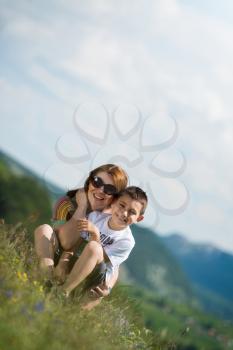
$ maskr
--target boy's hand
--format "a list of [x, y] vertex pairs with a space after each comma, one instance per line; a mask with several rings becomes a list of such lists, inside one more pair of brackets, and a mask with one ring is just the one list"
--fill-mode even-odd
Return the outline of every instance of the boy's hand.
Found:
[[102, 284], [90, 290], [90, 295], [94, 298], [102, 298], [108, 296], [110, 294], [111, 288], [109, 288], [105, 283], [103, 284]]
[[85, 231], [89, 232], [91, 236], [91, 240], [99, 241], [100, 239], [100, 233], [97, 227], [90, 221], [86, 219], [79, 219], [77, 222], [77, 229], [80, 231]]

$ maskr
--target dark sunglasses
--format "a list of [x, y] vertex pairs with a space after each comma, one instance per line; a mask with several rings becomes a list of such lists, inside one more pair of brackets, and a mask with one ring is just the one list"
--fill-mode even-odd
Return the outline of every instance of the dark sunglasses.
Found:
[[103, 187], [103, 192], [108, 195], [113, 195], [117, 193], [117, 190], [115, 186], [110, 184], [105, 184], [101, 178], [97, 176], [92, 176], [90, 180], [92, 185], [96, 188], [100, 188]]

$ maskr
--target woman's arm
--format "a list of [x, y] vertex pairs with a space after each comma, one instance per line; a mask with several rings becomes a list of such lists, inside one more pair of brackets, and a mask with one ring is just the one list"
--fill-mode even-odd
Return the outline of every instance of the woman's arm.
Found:
[[84, 218], [85, 218], [88, 204], [86, 194], [83, 188], [80, 191], [79, 189], [76, 195], [76, 199], [78, 206], [71, 219], [69, 220], [64, 224], [56, 228], [59, 240], [63, 249], [66, 250], [72, 250], [72, 249], [77, 243], [80, 237], [80, 232], [78, 228], [78, 223], [79, 219]]

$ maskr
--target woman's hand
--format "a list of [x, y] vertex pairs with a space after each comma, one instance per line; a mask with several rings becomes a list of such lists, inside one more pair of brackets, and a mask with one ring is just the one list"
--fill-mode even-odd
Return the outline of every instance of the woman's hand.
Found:
[[100, 241], [100, 233], [97, 227], [90, 221], [86, 219], [81, 219], [77, 220], [77, 227], [78, 231], [88, 231], [91, 236], [91, 240]]
[[84, 189], [79, 189], [76, 193], [75, 197], [77, 205], [77, 208], [74, 213], [72, 217], [73, 219], [77, 220], [81, 218], [86, 216], [86, 214], [88, 206], [88, 201], [86, 193]]
[[82, 208], [83, 209], [87, 209], [88, 205], [88, 200], [87, 195], [84, 189], [84, 188], [80, 189], [76, 192], [76, 193], [75, 197], [77, 205], [77, 206]]

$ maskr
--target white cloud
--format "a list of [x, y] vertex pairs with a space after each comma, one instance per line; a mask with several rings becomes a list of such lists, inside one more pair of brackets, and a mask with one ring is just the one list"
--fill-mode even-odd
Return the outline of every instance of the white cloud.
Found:
[[[21, 159], [27, 157], [27, 163], [38, 169], [49, 166], [56, 158], [55, 145], [57, 138], [73, 130], [72, 115], [75, 107], [89, 95], [93, 96], [105, 103], [111, 112], [119, 103], [126, 102], [138, 105], [145, 119], [149, 115], [162, 117], [175, 114], [179, 128], [179, 148], [187, 154], [188, 168], [184, 175], [187, 186], [193, 194], [193, 205], [197, 205], [197, 198], [206, 201], [206, 196], [214, 196], [216, 202], [231, 210], [233, 144], [232, 105], [233, 48], [232, 44], [233, 28], [231, 21], [225, 21], [223, 16], [214, 16], [198, 7], [188, 6], [186, 2], [171, 0], [148, 1], [145, 7], [137, 0], [132, 8], [131, 2], [120, 1], [116, 4], [112, 1], [71, 1], [58, 0], [49, 4], [24, 1], [10, 3], [5, 1], [2, 6], [3, 27], [1, 49], [5, 64], [0, 72], [1, 82], [1, 118], [4, 125], [0, 135], [1, 145]], [[207, 229], [207, 224], [213, 235], [213, 239], [221, 245], [221, 239], [231, 242], [229, 225], [225, 224], [227, 235], [219, 237], [213, 221], [222, 217], [214, 210], [215, 202], [212, 207], [203, 205], [199, 212], [205, 237], [211, 238]], [[195, 214], [188, 211], [182, 214], [183, 228], [195, 237], [201, 237], [201, 228], [195, 221]], [[171, 199], [176, 204], [176, 197], [172, 191], [163, 198], [167, 205]], [[168, 156], [158, 160], [167, 170], [166, 161], [174, 168]], [[98, 131], [93, 121], [99, 117], [95, 115], [90, 118], [86, 117], [85, 122], [92, 122], [93, 130]], [[172, 218], [170, 225], [175, 225], [176, 218]]]
[[202, 220], [202, 222], [203, 222], [210, 225], [217, 225], [219, 226], [223, 224], [225, 219], [227, 219], [222, 208], [216, 203], [217, 204], [214, 204], [210, 202], [202, 202], [197, 208], [197, 213], [196, 211], [197, 219], [198, 220]]

